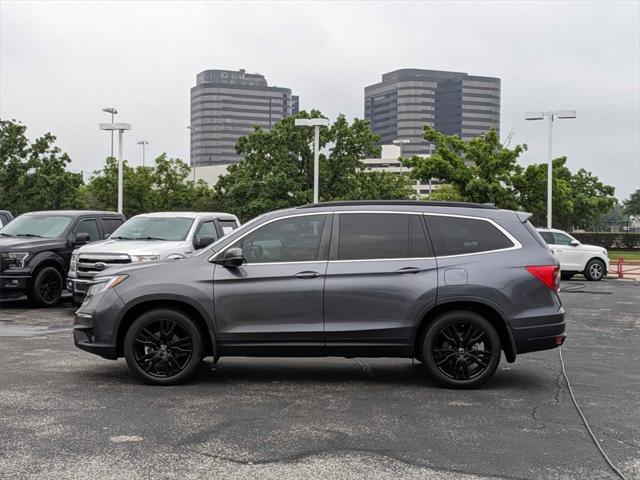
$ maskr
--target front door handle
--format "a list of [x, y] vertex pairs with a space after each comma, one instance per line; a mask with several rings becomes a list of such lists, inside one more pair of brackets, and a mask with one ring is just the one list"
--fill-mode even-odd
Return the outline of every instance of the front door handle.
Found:
[[396, 271], [397, 274], [413, 274], [417, 273], [421, 271], [421, 269], [417, 267], [405, 267]]
[[305, 279], [316, 278], [320, 276], [320, 273], [313, 271], [304, 271], [294, 275], [298, 278]]

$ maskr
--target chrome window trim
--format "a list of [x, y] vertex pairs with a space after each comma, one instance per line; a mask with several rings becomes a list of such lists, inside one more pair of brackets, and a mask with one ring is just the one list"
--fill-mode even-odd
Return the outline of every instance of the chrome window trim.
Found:
[[[518, 240], [499, 224], [490, 218], [477, 216], [443, 213], [422, 212], [393, 210], [335, 210], [331, 211], [297, 213], [274, 218], [258, 225], [234, 240], [231, 244], [235, 243], [259, 228], [275, 221], [300, 216], [337, 214], [347, 213], [351, 214], [356, 213], [393, 214], [432, 216], [439, 216], [480, 220], [488, 222], [496, 228], [512, 242], [513, 246], [505, 248], [470, 253], [440, 256], [424, 257], [386, 258], [331, 260], [300, 261], [290, 262], [274, 262], [252, 263], [246, 265], [272, 265], [295, 264], [322, 263], [342, 263], [376, 261], [394, 261], [417, 260], [427, 260], [452, 258], [488, 254], [521, 249], [522, 245]], [[229, 243], [220, 250], [212, 255], [207, 261], [212, 262], [220, 254], [230, 247]]]

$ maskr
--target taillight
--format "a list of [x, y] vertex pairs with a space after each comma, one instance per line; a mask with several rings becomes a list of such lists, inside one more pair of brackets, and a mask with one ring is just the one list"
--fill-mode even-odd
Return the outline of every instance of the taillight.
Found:
[[525, 268], [546, 286], [551, 289], [557, 291], [559, 290], [560, 282], [560, 270], [559, 266], [555, 265], [546, 265], [542, 266], [529, 266]]

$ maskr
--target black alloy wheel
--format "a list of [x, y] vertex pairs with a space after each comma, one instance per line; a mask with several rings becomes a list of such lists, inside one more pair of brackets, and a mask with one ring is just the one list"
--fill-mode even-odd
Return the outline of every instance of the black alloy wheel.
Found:
[[33, 302], [40, 306], [50, 307], [55, 305], [59, 302], [62, 295], [63, 287], [63, 278], [59, 271], [54, 267], [44, 267], [36, 275], [33, 284], [30, 297]]
[[501, 351], [499, 338], [495, 329], [484, 317], [472, 312], [458, 311], [446, 313], [437, 318], [427, 331], [425, 336], [423, 348], [425, 363], [430, 371], [438, 381], [448, 387], [455, 388], [475, 388], [488, 380], [494, 373], [500, 360]]
[[202, 338], [199, 330], [192, 320], [181, 312], [163, 309], [147, 312], [134, 321], [125, 338], [124, 345], [125, 358], [130, 369], [145, 382], [155, 384], [175, 384], [186, 380], [193, 372], [200, 362], [202, 355]]

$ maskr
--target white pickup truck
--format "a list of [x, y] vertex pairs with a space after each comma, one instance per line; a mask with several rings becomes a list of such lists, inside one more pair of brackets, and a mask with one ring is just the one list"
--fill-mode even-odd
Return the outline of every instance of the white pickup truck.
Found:
[[96, 274], [109, 267], [131, 263], [181, 258], [192, 255], [238, 227], [240, 223], [237, 217], [227, 213], [195, 212], [163, 212], [137, 215], [128, 220], [112, 233], [107, 240], [90, 243], [73, 251], [67, 281], [67, 289], [73, 294], [75, 303], [81, 302], [91, 281]]

